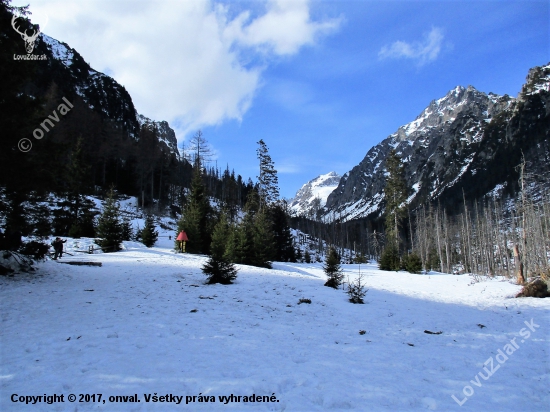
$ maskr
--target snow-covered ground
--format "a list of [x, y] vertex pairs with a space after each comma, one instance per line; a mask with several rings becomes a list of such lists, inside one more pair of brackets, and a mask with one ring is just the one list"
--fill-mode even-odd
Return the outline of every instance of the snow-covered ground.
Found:
[[[143, 411], [156, 410], [313, 411], [336, 410], [379, 411], [437, 410], [444, 411], [545, 411], [549, 403], [550, 299], [513, 299], [520, 288], [503, 279], [473, 283], [471, 277], [438, 274], [422, 275], [379, 271], [374, 264], [343, 266], [352, 280], [361, 269], [369, 288], [364, 305], [350, 304], [344, 291], [326, 288], [321, 264], [275, 263], [272, 270], [241, 266], [235, 285], [205, 285], [200, 268], [207, 258], [202, 256], [173, 253], [173, 241], [163, 237], [156, 248], [146, 249], [138, 243], [126, 243], [123, 252], [91, 255], [74, 252], [83, 245], [66, 244], [74, 256], [65, 255], [62, 260], [101, 262], [103, 267], [72, 266], [50, 261], [39, 264], [37, 272], [0, 278], [0, 411]], [[52, 395], [63, 395], [63, 403], [24, 405], [25, 397]], [[271, 402], [247, 402], [253, 394]], [[138, 396], [116, 404], [115, 396]], [[163, 396], [176, 402], [153, 402]], [[301, 298], [311, 299], [311, 304], [297, 304]], [[240, 402], [220, 397], [241, 396]], [[69, 394], [76, 394], [76, 403], [69, 402]], [[426, 334], [426, 330], [442, 334]]]

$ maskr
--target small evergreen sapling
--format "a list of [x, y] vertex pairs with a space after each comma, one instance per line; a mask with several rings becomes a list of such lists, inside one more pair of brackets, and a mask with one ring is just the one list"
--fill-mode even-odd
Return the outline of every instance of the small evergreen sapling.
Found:
[[362, 304], [364, 303], [363, 299], [369, 289], [365, 289], [364, 276], [363, 274], [359, 274], [359, 275], [352, 283], [348, 282], [348, 290], [345, 292], [348, 294], [350, 302], [356, 304]]
[[225, 214], [222, 214], [219, 221], [216, 225], [212, 237], [212, 242], [210, 246], [211, 254], [209, 259], [202, 268], [203, 273], [208, 277], [207, 282], [209, 284], [213, 284], [217, 283], [224, 284], [231, 284], [236, 277], [238, 272], [234, 265], [226, 256], [226, 248], [231, 228], [228, 223]]
[[418, 274], [421, 272], [422, 268], [422, 262], [419, 256], [419, 255], [414, 252], [413, 252], [408, 255], [403, 256], [403, 260], [402, 264], [404, 267], [409, 273]]
[[384, 249], [381, 255], [379, 263], [379, 267], [381, 270], [392, 271], [399, 271], [401, 264], [398, 251], [396, 246], [392, 244], [388, 244]]
[[103, 211], [98, 220], [97, 235], [100, 239], [96, 239], [96, 243], [101, 247], [104, 252], [115, 252], [121, 249], [120, 245], [123, 240], [123, 228], [120, 219], [121, 219], [119, 206], [114, 197], [114, 192], [112, 189], [106, 202]]
[[342, 270], [340, 264], [340, 259], [334, 247], [330, 247], [328, 255], [326, 259], [325, 265], [323, 267], [325, 274], [329, 277], [325, 284], [325, 285], [337, 289], [342, 282], [343, 276]]
[[158, 231], [155, 230], [155, 225], [154, 220], [152, 215], [147, 215], [145, 220], [145, 224], [144, 228], [140, 231], [140, 235], [141, 241], [145, 246], [149, 248], [153, 246], [156, 242], [158, 238]]
[[[123, 234], [123, 240], [127, 241], [134, 240], [134, 234], [130, 220], [128, 218], [124, 218], [121, 224], [122, 224]], [[139, 232], [135, 235], [139, 236]]]

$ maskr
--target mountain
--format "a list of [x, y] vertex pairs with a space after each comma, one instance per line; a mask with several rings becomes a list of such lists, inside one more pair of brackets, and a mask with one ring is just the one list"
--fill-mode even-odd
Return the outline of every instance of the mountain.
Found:
[[166, 121], [154, 121], [138, 113], [133, 104], [131, 97], [125, 88], [108, 75], [97, 71], [90, 67], [78, 52], [67, 44], [41, 33], [38, 38], [36, 50], [48, 56], [48, 63], [51, 70], [44, 71], [53, 76], [52, 80], [66, 92], [72, 91], [82, 98], [89, 107], [115, 123], [129, 136], [134, 139], [138, 139], [139, 131], [144, 124], [150, 124], [156, 128], [159, 141], [163, 142], [171, 153], [175, 154], [179, 157], [175, 132]]
[[169, 126], [168, 122], [164, 121], [154, 121], [142, 115], [138, 115], [138, 121], [141, 128], [145, 125], [151, 125], [156, 131], [159, 141], [164, 143], [169, 150], [170, 153], [175, 154], [179, 159], [180, 153], [177, 144], [177, 140], [176, 135], [173, 129]]
[[330, 172], [328, 173], [317, 177], [311, 180], [300, 188], [289, 204], [292, 214], [298, 216], [314, 216], [319, 209], [325, 205], [328, 197], [333, 190], [337, 187], [341, 177], [335, 172]]
[[543, 174], [548, 172], [550, 163], [549, 133], [550, 129], [549, 104], [550, 65], [530, 69], [527, 80], [517, 98], [482, 93], [471, 86], [466, 87], [458, 86], [439, 99], [431, 102], [414, 121], [400, 127], [397, 131], [369, 150], [362, 161], [342, 177], [337, 188], [330, 194], [322, 214], [328, 219], [345, 221], [365, 217], [378, 218], [384, 211], [385, 159], [392, 148], [401, 157], [404, 164], [406, 181], [409, 188], [408, 203], [412, 209], [426, 202], [439, 202], [445, 206], [452, 208], [462, 203], [464, 195], [469, 200], [479, 199], [488, 194], [499, 195], [513, 195], [517, 189], [518, 172], [515, 168], [521, 161], [522, 150], [532, 173]]

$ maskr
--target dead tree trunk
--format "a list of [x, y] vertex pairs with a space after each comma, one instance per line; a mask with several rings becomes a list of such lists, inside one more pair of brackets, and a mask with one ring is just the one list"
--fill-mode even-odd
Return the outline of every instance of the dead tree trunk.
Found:
[[525, 283], [525, 279], [523, 269], [523, 264], [519, 253], [519, 249], [517, 244], [513, 247], [514, 259], [516, 263], [516, 272], [517, 284], [522, 285]]

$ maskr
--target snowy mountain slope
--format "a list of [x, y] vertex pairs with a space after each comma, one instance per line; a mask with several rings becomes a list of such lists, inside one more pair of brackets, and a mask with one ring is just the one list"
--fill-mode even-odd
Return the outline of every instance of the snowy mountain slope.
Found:
[[438, 200], [449, 205], [462, 200], [462, 188], [468, 199], [480, 198], [499, 185], [508, 189], [518, 180], [513, 167], [520, 163], [516, 154], [523, 151], [533, 163], [535, 172], [545, 168], [548, 163], [545, 159], [550, 155], [550, 147], [548, 143], [549, 121], [547, 101], [550, 94], [548, 90], [550, 65], [530, 70], [524, 89], [517, 98], [482, 93], [471, 86], [466, 88], [459, 86], [449, 92], [443, 97], [430, 103], [415, 120], [401, 127], [394, 133], [369, 150], [364, 159], [341, 179], [338, 188], [333, 191], [327, 200], [325, 215], [332, 219], [348, 220], [370, 215], [379, 216], [383, 210], [383, 189], [385, 185], [385, 160], [390, 150], [394, 149], [404, 162], [406, 179], [410, 190], [408, 196], [413, 208], [425, 202]]
[[337, 187], [341, 177], [335, 172], [329, 172], [329, 173], [316, 177], [305, 184], [298, 190], [294, 198], [290, 201], [289, 205], [292, 213], [297, 216], [301, 215], [310, 216], [315, 213], [315, 210], [325, 205], [328, 197], [333, 190]]
[[[353, 279], [361, 269], [369, 288], [365, 306], [348, 303], [343, 291], [325, 287], [321, 265], [275, 263], [273, 270], [241, 266], [235, 285], [205, 285], [200, 269], [206, 257], [175, 254], [170, 249], [127, 246], [125, 251], [113, 254], [82, 255], [69, 258], [103, 263], [102, 267], [69, 266], [50, 261], [40, 264], [38, 272], [14, 278], [0, 277], [0, 310], [2, 314], [0, 378], [0, 409], [5, 412], [26, 409], [61, 411], [76, 410], [142, 411], [155, 410], [267, 410], [322, 411], [329, 410], [396, 411], [424, 410], [505, 411], [543, 410], [548, 403], [548, 299], [511, 299], [520, 288], [500, 279], [474, 283], [471, 277], [435, 274], [424, 276], [380, 271], [373, 265], [345, 265], [345, 272]], [[64, 395], [65, 403], [28, 405], [12, 401], [12, 396], [53, 394]], [[222, 402], [218, 396], [274, 396], [273, 402]], [[102, 394], [102, 401], [68, 403], [68, 394]], [[496, 357], [512, 339], [519, 346], [501, 366]], [[487, 380], [478, 378], [490, 358], [499, 369]], [[153, 402], [152, 396], [179, 395], [182, 404]], [[140, 403], [113, 403], [108, 397], [135, 395]], [[519, 335], [527, 330], [525, 322], [536, 325], [528, 338]], [[311, 304], [297, 304], [300, 298], [311, 298]], [[460, 408], [452, 396], [465, 403]], [[423, 331], [443, 332], [435, 336]]]

